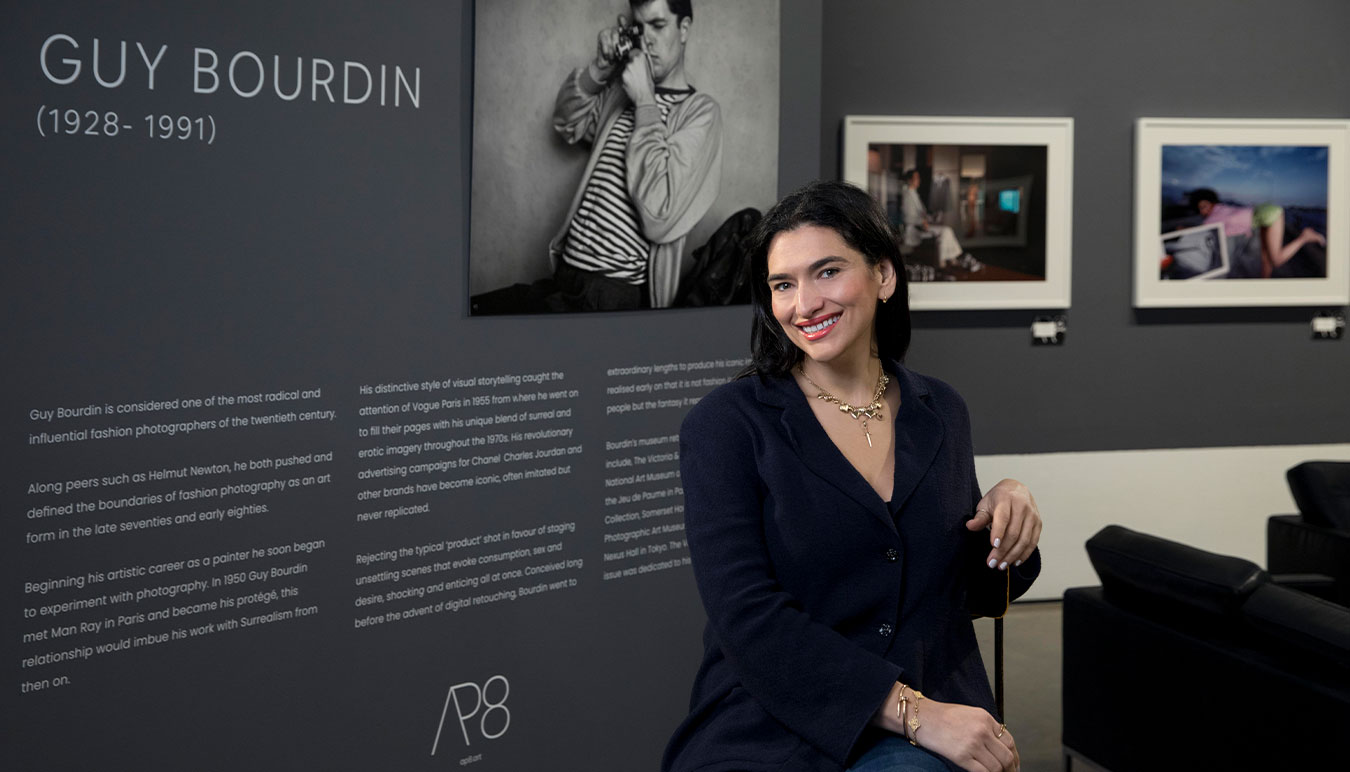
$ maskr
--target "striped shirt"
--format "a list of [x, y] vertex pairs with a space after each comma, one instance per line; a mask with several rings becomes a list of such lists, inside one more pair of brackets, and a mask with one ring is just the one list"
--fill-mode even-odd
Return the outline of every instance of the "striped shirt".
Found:
[[[650, 245], [643, 235], [638, 214], [628, 192], [626, 180], [626, 150], [634, 129], [634, 107], [630, 104], [620, 114], [606, 137], [597, 161], [585, 186], [579, 205], [571, 221], [563, 247], [563, 258], [570, 265], [635, 285], [645, 283]], [[656, 97], [663, 121], [667, 120], [671, 108], [693, 93], [692, 89], [679, 91], [657, 88]]]

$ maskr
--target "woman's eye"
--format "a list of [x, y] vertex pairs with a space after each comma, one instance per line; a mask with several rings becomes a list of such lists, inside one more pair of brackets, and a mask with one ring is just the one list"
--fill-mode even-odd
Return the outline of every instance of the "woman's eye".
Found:
[[822, 270], [820, 274], [822, 278], [828, 278], [838, 273], [839, 269], [835, 268], [827, 268]]
[[787, 282], [779, 282], [771, 285], [771, 291], [777, 292], [786, 290], [789, 285]]

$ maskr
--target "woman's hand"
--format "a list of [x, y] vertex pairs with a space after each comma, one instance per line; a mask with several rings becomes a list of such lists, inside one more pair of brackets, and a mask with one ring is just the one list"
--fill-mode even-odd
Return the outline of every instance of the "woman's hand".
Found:
[[[896, 683], [872, 719], [872, 724], [916, 742], [919, 746], [940, 755], [970, 772], [1017, 772], [1020, 767], [1020, 756], [1011, 733], [982, 708], [939, 701], [925, 697], [917, 703], [918, 729], [912, 738], [906, 722], [917, 715], [914, 690]], [[900, 714], [900, 698], [907, 697], [904, 713]]]
[[994, 486], [977, 504], [975, 517], [965, 525], [970, 531], [977, 531], [989, 526], [991, 550], [985, 562], [1003, 571], [1010, 565], [1019, 565], [1029, 557], [1038, 544], [1042, 528], [1042, 522], [1034, 498], [1026, 486], [1016, 480], [1004, 479]]
[[938, 701], [926, 698], [920, 701], [918, 715], [920, 726], [914, 736], [919, 745], [944, 757], [964, 770], [971, 772], [1015, 772], [1020, 769], [1020, 756], [1011, 733], [982, 708]]

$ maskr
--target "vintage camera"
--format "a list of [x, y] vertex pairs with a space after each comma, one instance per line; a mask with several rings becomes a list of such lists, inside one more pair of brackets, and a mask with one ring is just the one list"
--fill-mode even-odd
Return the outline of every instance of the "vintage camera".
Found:
[[622, 65], [627, 62], [630, 52], [635, 48], [640, 48], [642, 37], [642, 28], [640, 24], [624, 24], [621, 17], [618, 24], [619, 38], [616, 44], [612, 56], [608, 59], [612, 65]]

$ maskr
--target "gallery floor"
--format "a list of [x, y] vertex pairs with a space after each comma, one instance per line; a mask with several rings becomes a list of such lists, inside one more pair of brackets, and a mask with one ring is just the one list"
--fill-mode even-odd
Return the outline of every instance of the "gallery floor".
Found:
[[[1005, 618], [1004, 635], [1005, 710], [1007, 723], [1017, 739], [1024, 772], [1051, 772], [1064, 769], [1061, 736], [1062, 639], [1061, 635], [1062, 603], [1058, 601], [1014, 603]], [[978, 620], [975, 624], [982, 652], [992, 678], [994, 627], [991, 620]], [[1073, 772], [1101, 772], [1098, 768], [1076, 759]]]

